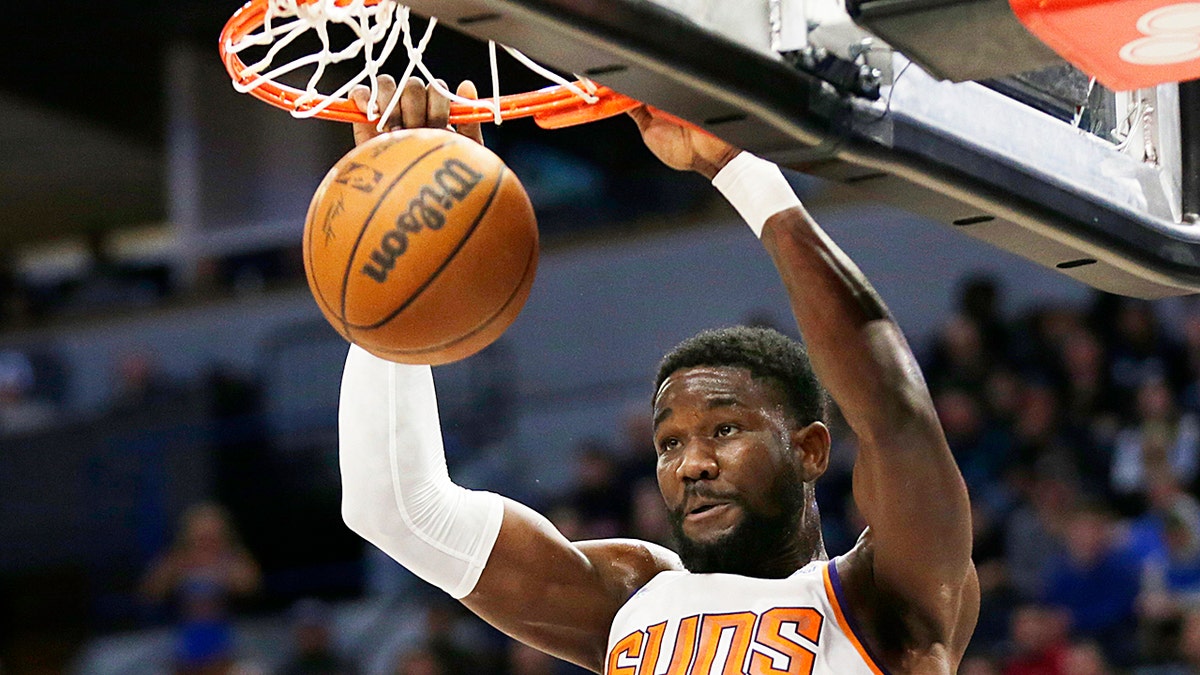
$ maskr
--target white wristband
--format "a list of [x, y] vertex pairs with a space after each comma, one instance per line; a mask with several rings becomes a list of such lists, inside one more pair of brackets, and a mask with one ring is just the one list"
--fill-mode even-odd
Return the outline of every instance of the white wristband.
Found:
[[734, 158], [713, 178], [712, 183], [730, 203], [760, 239], [766, 222], [769, 218], [786, 209], [801, 206], [799, 199], [777, 165], [744, 151]]

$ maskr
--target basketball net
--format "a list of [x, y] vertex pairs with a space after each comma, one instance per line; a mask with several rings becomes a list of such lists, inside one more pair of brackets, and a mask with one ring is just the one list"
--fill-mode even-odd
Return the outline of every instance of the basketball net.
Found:
[[[488, 43], [492, 91], [490, 98], [468, 99], [453, 93], [432, 74], [422, 58], [438, 20], [431, 17], [419, 39], [415, 39], [410, 8], [393, 0], [251, 0], [232, 16], [221, 35], [220, 50], [236, 91], [249, 93], [300, 118], [316, 117], [348, 122], [376, 122], [380, 130], [394, 112], [406, 82], [419, 73], [436, 91], [451, 101], [451, 124], [491, 121], [499, 125], [505, 119], [533, 116], [542, 127], [553, 128], [609, 117], [635, 107], [639, 103], [580, 76], [574, 83], [539, 65], [515, 49], [499, 45], [516, 60], [554, 84], [536, 92], [500, 96], [496, 42]], [[397, 84], [396, 94], [382, 102], [379, 86], [380, 68], [401, 45], [409, 61]], [[362, 58], [362, 69], [328, 93], [321, 92], [330, 65]], [[281, 51], [310, 31], [320, 41], [319, 51], [276, 65]], [[303, 90], [284, 85], [278, 80], [302, 68], [314, 69]], [[331, 42], [330, 29], [336, 25], [346, 26], [355, 36], [347, 46], [336, 49]], [[348, 99], [350, 90], [363, 83], [371, 89], [365, 112]], [[265, 54], [251, 64], [244, 63], [240, 55], [249, 48], [265, 48]]]

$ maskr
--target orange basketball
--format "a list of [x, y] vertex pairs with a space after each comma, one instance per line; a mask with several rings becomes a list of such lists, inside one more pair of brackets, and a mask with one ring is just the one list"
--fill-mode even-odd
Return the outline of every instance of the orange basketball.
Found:
[[530, 292], [538, 261], [538, 235], [531, 203], [517, 178], [494, 153], [463, 136], [444, 130], [414, 129], [380, 135], [352, 150], [333, 167], [315, 193], [306, 218], [303, 255], [309, 285], [325, 317], [342, 336], [381, 358], [403, 363], [440, 365], [470, 356], [497, 339], [519, 314]]

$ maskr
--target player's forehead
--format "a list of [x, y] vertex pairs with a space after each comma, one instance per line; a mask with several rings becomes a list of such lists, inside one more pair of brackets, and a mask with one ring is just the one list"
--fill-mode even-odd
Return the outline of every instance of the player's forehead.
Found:
[[717, 366], [701, 365], [676, 370], [664, 379], [655, 395], [654, 404], [655, 421], [658, 421], [663, 413], [682, 406], [718, 407], [728, 405], [755, 406], [769, 405], [775, 403], [774, 391], [764, 378], [755, 378], [748, 368], [735, 366]]

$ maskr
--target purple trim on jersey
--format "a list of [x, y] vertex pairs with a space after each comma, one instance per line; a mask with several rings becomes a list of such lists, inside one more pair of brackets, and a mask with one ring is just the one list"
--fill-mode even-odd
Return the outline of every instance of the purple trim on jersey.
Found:
[[875, 666], [885, 675], [891, 675], [887, 668], [883, 666], [881, 661], [873, 652], [866, 641], [862, 639], [864, 635], [859, 628], [846, 597], [837, 568], [836, 559], [828, 561], [828, 570], [832, 586], [838, 603], [841, 608], [843, 616], [849, 628]]

